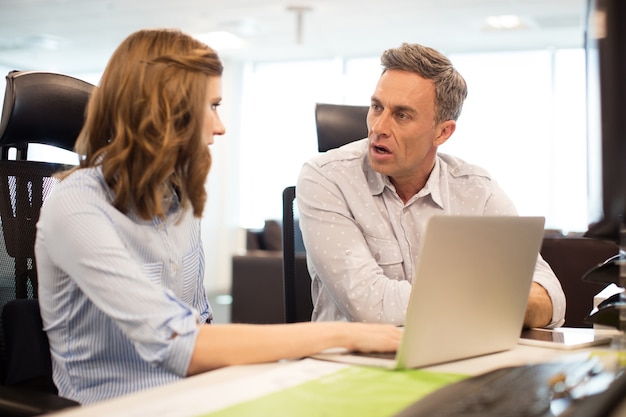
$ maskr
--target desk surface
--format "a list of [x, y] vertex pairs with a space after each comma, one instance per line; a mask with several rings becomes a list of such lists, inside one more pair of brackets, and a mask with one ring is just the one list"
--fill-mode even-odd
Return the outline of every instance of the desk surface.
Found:
[[[283, 361], [276, 363], [229, 367], [187, 378], [176, 383], [97, 404], [77, 408], [54, 414], [55, 417], [108, 416], [114, 415], [118, 417], [143, 415], [167, 417], [191, 417], [206, 416], [221, 409], [253, 399], [327, 375], [350, 366], [349, 365], [307, 358], [296, 361]], [[598, 347], [569, 351], [522, 345], [518, 345], [512, 350], [426, 368], [422, 370], [453, 374], [475, 375], [502, 367], [550, 361], [570, 355], [577, 355], [600, 351], [610, 351], [610, 347]]]

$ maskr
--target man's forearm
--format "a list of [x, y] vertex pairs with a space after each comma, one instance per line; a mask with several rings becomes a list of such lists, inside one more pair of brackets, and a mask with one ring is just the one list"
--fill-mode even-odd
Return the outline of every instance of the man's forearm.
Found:
[[540, 285], [534, 282], [533, 282], [531, 286], [527, 307], [524, 320], [524, 327], [544, 327], [550, 324], [552, 317], [553, 306], [547, 291]]

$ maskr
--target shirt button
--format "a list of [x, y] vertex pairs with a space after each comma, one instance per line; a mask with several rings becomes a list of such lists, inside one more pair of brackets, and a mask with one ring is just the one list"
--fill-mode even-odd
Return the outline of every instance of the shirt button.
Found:
[[171, 272], [172, 274], [176, 274], [176, 273], [178, 269], [178, 265], [176, 263], [172, 262], [170, 265]]
[[345, 251], [346, 256], [347, 255], [351, 255], [352, 253], [353, 252], [349, 249]]
[[380, 253], [376, 253], [374, 256], [374, 258], [376, 262], [380, 261], [381, 257]]

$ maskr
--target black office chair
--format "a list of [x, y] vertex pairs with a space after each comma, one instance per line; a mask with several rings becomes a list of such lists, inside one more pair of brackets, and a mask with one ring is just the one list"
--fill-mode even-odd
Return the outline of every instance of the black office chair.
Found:
[[306, 257], [300, 234], [294, 207], [296, 186], [289, 186], [283, 192], [283, 224], [282, 235], [284, 302], [285, 322], [289, 323], [310, 321], [313, 308], [311, 293], [311, 281], [307, 267]]
[[369, 106], [363, 106], [341, 105], [322, 103], [317, 103], [315, 109], [315, 115], [319, 152], [324, 152], [336, 148], [353, 141], [367, 137], [368, 132], [367, 130], [366, 119]]
[[[285, 316], [285, 323], [310, 321], [313, 309], [311, 294], [311, 279], [308, 272], [304, 250], [296, 250], [296, 246], [300, 246], [300, 235], [294, 208], [294, 204], [296, 196], [296, 186], [289, 186], [283, 190], [283, 222], [282, 235], [283, 257], [283, 281]], [[318, 151], [323, 152], [336, 148], [353, 141], [367, 137], [366, 117], [369, 106], [354, 106], [317, 103], [315, 110], [315, 114], [318, 142]]]
[[2, 310], [1, 320], [5, 340], [9, 342], [6, 345], [6, 361], [7, 365], [5, 382], [8, 386], [29, 388], [56, 394], [58, 391], [51, 378], [52, 370], [48, 339], [42, 330], [43, 326], [38, 300], [32, 299], [16, 299], [8, 301]]
[[[48, 342], [42, 326], [37, 299], [37, 274], [34, 253], [36, 226], [42, 204], [56, 182], [53, 174], [71, 167], [65, 164], [29, 160], [29, 144], [39, 143], [71, 151], [84, 121], [85, 108], [94, 86], [76, 78], [54, 73], [31, 71], [11, 71], [6, 78], [6, 88], [0, 124], [0, 292], [0, 307], [2, 311], [2, 325], [0, 329], [0, 415], [36, 415], [78, 404], [73, 401], [58, 397], [52, 380]], [[23, 397], [29, 399], [25, 404], [19, 400]], [[24, 362], [16, 362], [19, 357]], [[30, 359], [27, 352], [34, 356]], [[30, 300], [25, 302], [14, 300]]]
[[591, 327], [590, 323], [585, 320], [593, 308], [593, 299], [608, 283], [590, 281], [586, 282], [584, 277], [586, 273], [610, 257], [618, 254], [619, 246], [613, 241], [582, 237], [556, 237], [544, 236], [540, 254], [551, 267], [561, 284], [567, 300], [564, 326], [571, 327]]

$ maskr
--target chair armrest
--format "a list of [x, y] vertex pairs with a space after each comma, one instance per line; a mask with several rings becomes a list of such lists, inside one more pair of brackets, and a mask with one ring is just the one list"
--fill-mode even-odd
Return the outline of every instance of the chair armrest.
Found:
[[0, 415], [10, 417], [21, 417], [36, 416], [80, 405], [75, 401], [45, 392], [25, 389], [14, 388], [0, 385]]

